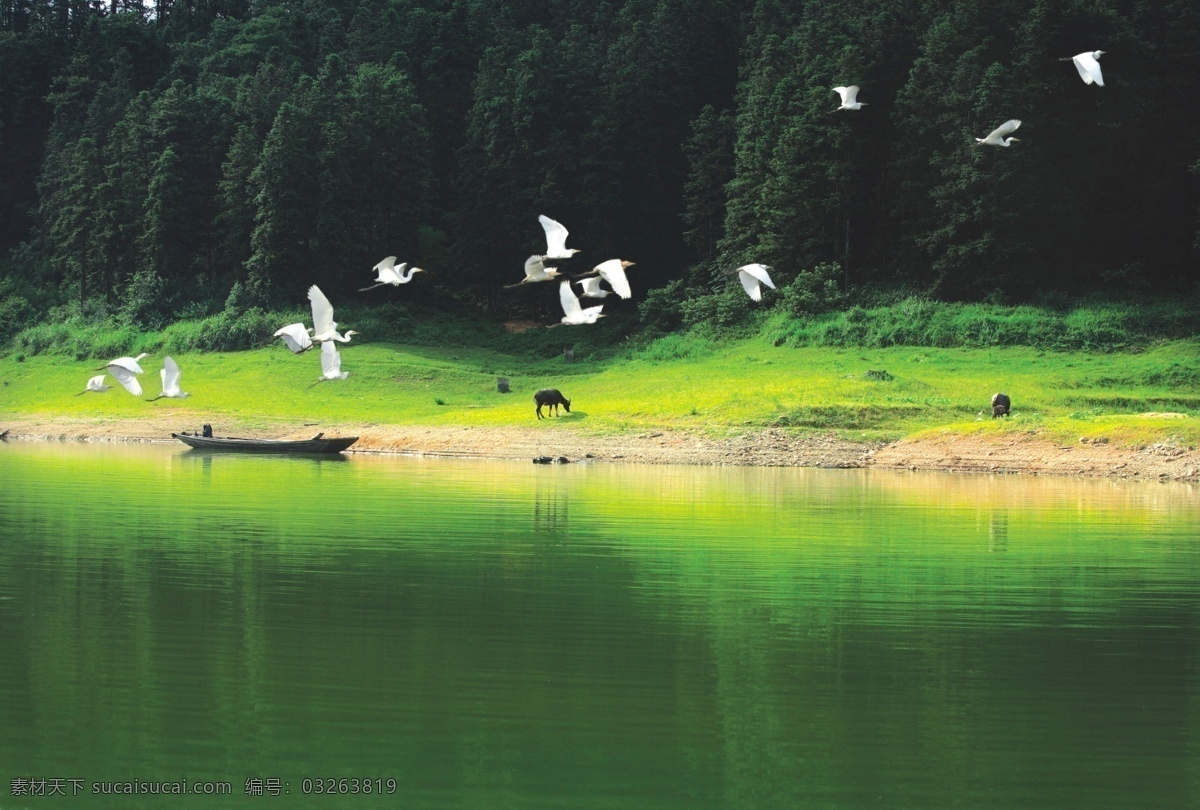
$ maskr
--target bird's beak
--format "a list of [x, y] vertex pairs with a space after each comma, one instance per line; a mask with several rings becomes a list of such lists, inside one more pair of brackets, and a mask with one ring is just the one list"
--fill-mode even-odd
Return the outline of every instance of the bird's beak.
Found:
[[1016, 142], [1021, 140], [1020, 138], [1014, 137], [1010, 137], [1009, 140], [1011, 142]]
[[634, 266], [635, 262], [629, 261], [622, 261], [622, 267]]

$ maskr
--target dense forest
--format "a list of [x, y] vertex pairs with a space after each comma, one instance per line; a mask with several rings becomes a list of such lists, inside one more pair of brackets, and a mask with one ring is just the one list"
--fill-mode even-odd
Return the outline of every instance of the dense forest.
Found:
[[[237, 306], [298, 307], [314, 280], [334, 299], [369, 283], [374, 262], [391, 253], [430, 271], [402, 292], [414, 301], [451, 297], [506, 315], [551, 313], [558, 303], [544, 284], [508, 292], [528, 255], [546, 249], [537, 214], [548, 214], [569, 226], [576, 270], [616, 256], [638, 262], [630, 273], [640, 297], [653, 288], [649, 317], [732, 291], [748, 307], [729, 269], [754, 260], [772, 265], [779, 292], [798, 311], [827, 307], [853, 290], [901, 290], [949, 300], [1025, 301], [1048, 295], [1192, 293], [1200, 257], [1200, 4], [1187, 0], [543, 0], [515, 4], [492, 0], [0, 0], [0, 323], [5, 334], [44, 317], [100, 317], [148, 328]], [[1105, 86], [1085, 85], [1066, 56], [1102, 48]], [[975, 140], [1012, 117], [1024, 122], [1012, 148], [974, 148]], [[834, 85], [860, 84], [863, 109], [839, 111]]]

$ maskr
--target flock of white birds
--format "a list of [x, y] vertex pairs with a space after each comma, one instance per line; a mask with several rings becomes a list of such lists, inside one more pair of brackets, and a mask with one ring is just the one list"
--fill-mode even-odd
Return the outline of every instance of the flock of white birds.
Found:
[[[321, 344], [321, 374], [315, 383], [346, 379], [350, 373], [341, 370], [341, 358], [335, 343], [349, 343], [355, 330], [338, 331], [331, 303], [317, 285], [308, 289], [313, 321], [311, 328], [300, 322], [287, 325], [274, 332], [293, 353], [301, 354]], [[560, 322], [569, 325], [594, 324], [602, 315], [603, 303], [585, 308], [571, 285], [578, 284], [583, 298], [603, 299], [614, 293], [623, 300], [632, 298], [632, 289], [625, 271], [635, 262], [614, 258], [601, 263], [572, 280], [560, 280], [559, 295], [564, 314]], [[533, 254], [525, 262], [523, 279], [504, 288], [509, 289], [526, 284], [556, 280], [562, 274], [557, 268], [547, 266], [546, 261], [569, 260], [581, 250], [565, 247], [569, 232], [560, 222], [540, 214], [538, 219], [545, 232], [547, 251], [543, 254]], [[112, 360], [104, 367], [107, 373], [132, 395], [141, 397], [143, 392], [137, 376], [145, 373], [139, 362], [149, 355], [143, 353], [135, 357], [123, 357]], [[422, 268], [396, 262], [397, 256], [389, 256], [375, 265], [376, 283], [359, 291], [366, 291], [387, 285], [398, 287], [411, 281]], [[757, 302], [762, 300], [763, 286], [774, 289], [767, 264], [753, 263], [739, 267], [734, 271], [749, 297]], [[1073, 63], [1085, 85], [1105, 86], [1098, 58], [1106, 52], [1097, 49], [1061, 59]], [[180, 387], [181, 371], [171, 356], [165, 356], [161, 372], [162, 392], [151, 400], [189, 397]], [[1007, 147], [1020, 140], [1012, 135], [1022, 124], [1020, 119], [1010, 119], [982, 138], [976, 138], [975, 146]], [[860, 110], [868, 103], [858, 101], [859, 85], [833, 87], [841, 99], [841, 105], [831, 112]], [[76, 395], [107, 392], [104, 373], [89, 379], [84, 390]]]

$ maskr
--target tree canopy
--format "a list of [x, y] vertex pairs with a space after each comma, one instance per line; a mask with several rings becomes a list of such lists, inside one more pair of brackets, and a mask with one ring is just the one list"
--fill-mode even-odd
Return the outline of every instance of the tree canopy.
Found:
[[[822, 284], [893, 286], [951, 299], [1026, 299], [1044, 292], [1176, 292], [1194, 288], [1200, 252], [1200, 7], [1190, 0], [840, 0], [605, 0], [545, 0], [520, 6], [491, 0], [0, 0], [0, 312], [29, 313], [65, 305], [150, 326], [187, 312], [217, 312], [237, 286], [239, 299], [265, 306], [296, 306], [314, 280], [333, 296], [365, 284], [372, 264], [390, 253], [431, 270], [438, 290], [511, 311], [538, 309], [531, 296], [498, 292], [521, 277], [523, 260], [544, 246], [538, 213], [566, 223], [586, 267], [616, 256], [636, 261], [638, 284], [685, 298], [737, 283], [727, 270], [750, 261], [770, 264], [781, 288], [820, 267]], [[1066, 57], [1102, 48], [1105, 86], [1084, 85]], [[1009, 149], [974, 148], [975, 140], [1009, 118], [1021, 119], [1020, 142]], [[863, 110], [839, 112], [833, 86], [859, 84]]]

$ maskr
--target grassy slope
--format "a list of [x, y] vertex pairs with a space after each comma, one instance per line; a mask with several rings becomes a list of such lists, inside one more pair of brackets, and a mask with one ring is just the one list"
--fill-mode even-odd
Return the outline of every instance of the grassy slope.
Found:
[[[761, 425], [841, 431], [846, 437], [895, 438], [946, 427], [961, 432], [1037, 430], [1062, 441], [1104, 437], [1117, 444], [1140, 445], [1166, 440], [1195, 445], [1200, 439], [1200, 392], [1195, 385], [1200, 340], [1173, 341], [1139, 353], [1052, 352], [1024, 347], [977, 349], [776, 347], [764, 337], [717, 345], [699, 339], [670, 336], [628, 358], [567, 365], [561, 358], [531, 362], [484, 350], [418, 348], [385, 344], [352, 344], [343, 350], [343, 369], [351, 372], [350, 379], [309, 387], [320, 371], [316, 352], [296, 357], [280, 347], [218, 354], [176, 355], [190, 400], [147, 403], [120, 390], [75, 397], [98, 363], [48, 355], [0, 357], [0, 409], [4, 414], [57, 418], [135, 419], [149, 411], [179, 413], [181, 429], [202, 423], [253, 425], [279, 421], [453, 425], [535, 425], [532, 391], [543, 386], [559, 387], [575, 404], [568, 423], [597, 432], [681, 428], [721, 433]], [[1012, 396], [1015, 416], [1006, 425], [978, 418], [995, 390]], [[157, 394], [160, 355], [144, 360], [146, 396]], [[509, 376], [513, 394], [496, 393], [496, 376]], [[1141, 412], [1186, 412], [1187, 418], [1145, 417]], [[893, 379], [881, 381], [866, 378], [867, 370], [886, 370]]]

